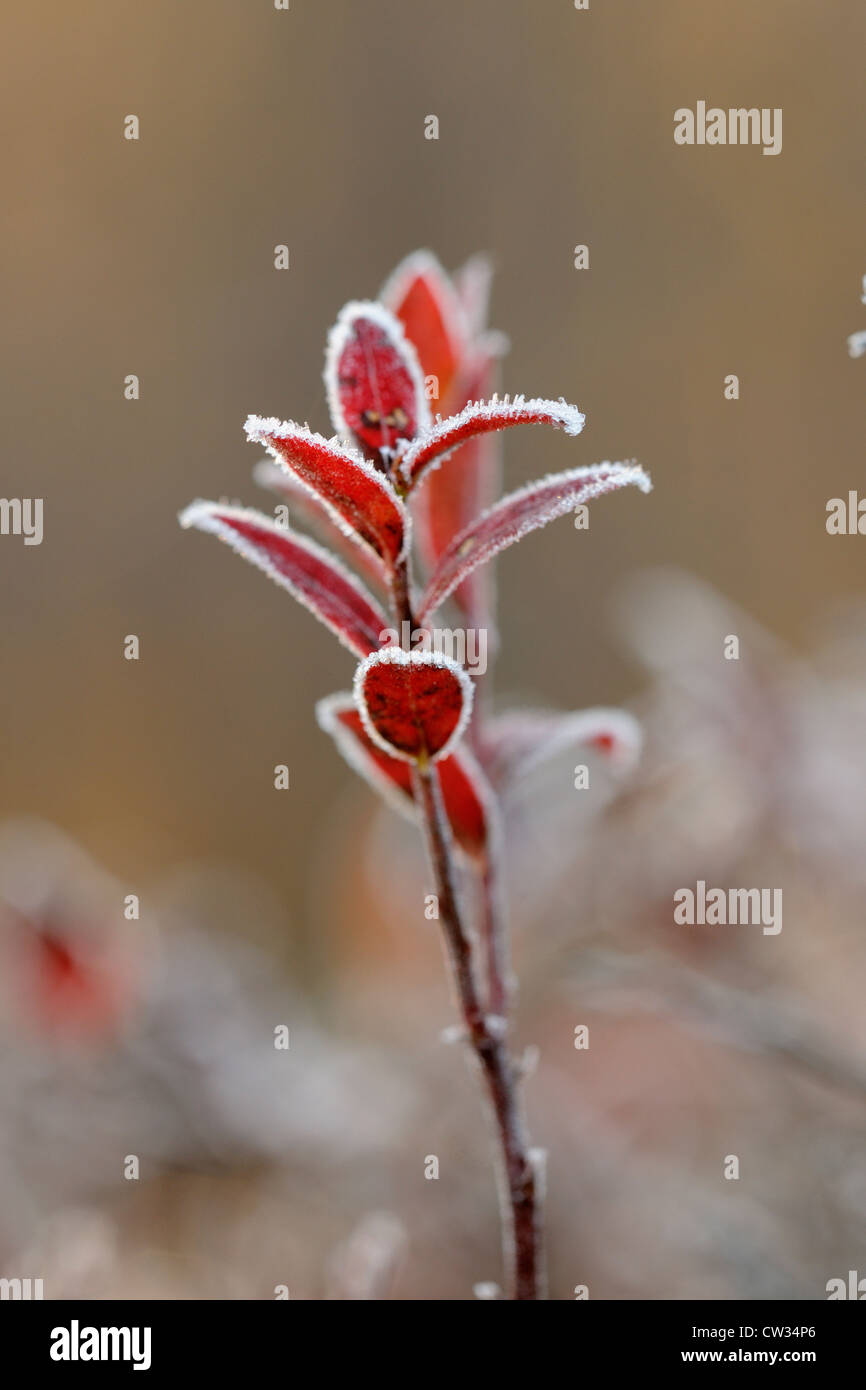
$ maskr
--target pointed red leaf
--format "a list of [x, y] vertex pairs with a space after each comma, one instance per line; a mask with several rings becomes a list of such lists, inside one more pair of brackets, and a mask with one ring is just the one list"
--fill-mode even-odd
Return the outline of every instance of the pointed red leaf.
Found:
[[510, 711], [488, 722], [485, 727], [483, 761], [494, 785], [503, 788], [523, 777], [539, 764], [578, 747], [596, 749], [615, 773], [623, 776], [634, 767], [640, 755], [642, 740], [640, 725], [626, 710], [595, 708], [567, 713], [543, 710], [520, 710]]
[[263, 444], [274, 459], [298, 478], [321, 502], [346, 535], [366, 544], [391, 567], [402, 555], [407, 545], [408, 513], [387, 478], [358, 453], [292, 422], [281, 422], [276, 419], [249, 416], [245, 428], [248, 439]]
[[354, 685], [354, 697], [366, 730], [375, 744], [391, 755], [411, 761], [442, 758], [459, 739], [468, 721], [472, 703], [473, 687], [465, 671], [454, 662], [435, 652], [406, 651], [395, 646], [370, 654], [357, 669]]
[[269, 457], [264, 457], [253, 468], [253, 479], [262, 487], [280, 497], [290, 510], [290, 520], [293, 525], [295, 517], [311, 529], [318, 540], [347, 563], [350, 569], [357, 572], [376, 592], [387, 586], [387, 569], [379, 556], [366, 544], [359, 545], [357, 534], [347, 535], [345, 528], [335, 520], [318, 495], [313, 493], [299, 478], [284, 466]]
[[380, 297], [383, 303], [402, 323], [407, 337], [416, 349], [424, 376], [435, 376], [438, 384], [438, 400], [445, 401], [463, 360], [467, 344], [467, 328], [461, 304], [451, 281], [435, 257], [428, 251], [416, 251], [400, 263], [383, 288]]
[[457, 414], [439, 421], [405, 450], [400, 459], [398, 470], [406, 489], [416, 485], [420, 477], [468, 439], [519, 425], [541, 423], [564, 429], [569, 435], [576, 435], [582, 430], [585, 418], [578, 408], [561, 400], [527, 399], [519, 395], [512, 400], [508, 398], [470, 403]]
[[350, 302], [342, 310], [328, 340], [324, 377], [333, 425], [340, 435], [352, 434], [368, 457], [377, 463], [391, 456], [399, 441], [409, 441], [429, 425], [429, 411], [424, 394], [423, 380], [416, 352], [405, 337], [401, 324], [383, 306], [372, 302]]
[[[333, 739], [345, 760], [400, 813], [415, 818], [410, 762], [385, 752], [369, 737], [352, 696], [348, 694], [337, 694], [320, 701], [316, 710], [319, 724]], [[482, 854], [486, 843], [490, 793], [480, 769], [467, 749], [462, 745], [456, 751], [439, 761], [438, 766], [444, 805], [456, 840], [462, 849], [472, 855]]]
[[270, 518], [251, 510], [214, 503], [195, 502], [180, 515], [181, 525], [212, 533], [286, 589], [336, 634], [342, 643], [358, 656], [363, 657], [376, 650], [389, 620], [372, 598], [334, 557], [308, 539], [275, 524]]
[[571, 511], [591, 499], [629, 484], [637, 485], [645, 493], [652, 487], [649, 478], [638, 465], [606, 462], [598, 465], [571, 470], [542, 479], [506, 496], [457, 535], [444, 553], [421, 601], [418, 619], [423, 622], [473, 570], [530, 532]]

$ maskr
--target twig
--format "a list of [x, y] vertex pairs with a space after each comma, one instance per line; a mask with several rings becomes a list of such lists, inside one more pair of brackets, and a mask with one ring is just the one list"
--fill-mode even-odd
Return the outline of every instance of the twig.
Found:
[[499, 1150], [501, 1205], [504, 1259], [514, 1300], [534, 1300], [544, 1296], [541, 1262], [541, 1217], [537, 1177], [538, 1157], [530, 1151], [524, 1117], [518, 1095], [518, 1076], [507, 1046], [505, 1020], [488, 1013], [482, 1004], [475, 976], [471, 942], [463, 924], [456, 889], [451, 831], [443, 809], [438, 773], [434, 764], [412, 770], [416, 801], [422, 813], [429, 858], [433, 870], [446, 949], [467, 1038], [482, 1073], [493, 1114]]
[[[447, 957], [466, 1035], [483, 1078], [492, 1113], [497, 1144], [498, 1189], [503, 1241], [503, 1257], [513, 1299], [534, 1300], [546, 1296], [542, 1265], [541, 1154], [531, 1150], [519, 1092], [519, 1074], [508, 1048], [508, 977], [507, 954], [494, 858], [498, 847], [498, 833], [494, 833], [483, 873], [483, 914], [489, 1008], [482, 1001], [477, 982], [472, 939], [465, 926], [458, 898], [451, 827], [443, 807], [439, 776], [435, 764], [413, 765], [413, 793], [422, 821], [429, 859], [434, 878]], [[415, 626], [407, 561], [397, 567], [393, 577], [392, 602], [398, 623], [408, 621], [410, 633]]]

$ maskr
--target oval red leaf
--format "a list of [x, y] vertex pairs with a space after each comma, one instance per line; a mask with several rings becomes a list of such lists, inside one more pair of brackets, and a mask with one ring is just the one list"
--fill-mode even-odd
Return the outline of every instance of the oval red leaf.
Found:
[[372, 654], [358, 667], [353, 693], [365, 727], [373, 741], [391, 755], [410, 761], [439, 759], [452, 748], [463, 732], [471, 711], [473, 688], [470, 679], [460, 666], [437, 653], [406, 651], [400, 648], [390, 647]]

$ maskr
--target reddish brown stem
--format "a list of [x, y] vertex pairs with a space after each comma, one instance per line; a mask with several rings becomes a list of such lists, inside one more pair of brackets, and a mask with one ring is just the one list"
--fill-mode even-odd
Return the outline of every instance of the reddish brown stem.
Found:
[[[447, 957], [468, 1043], [480, 1069], [492, 1114], [497, 1144], [498, 1187], [503, 1238], [503, 1255], [511, 1297], [518, 1300], [535, 1300], [545, 1296], [542, 1255], [540, 1172], [530, 1148], [519, 1092], [519, 1073], [507, 1045], [508, 972], [507, 955], [495, 867], [498, 844], [498, 828], [486, 860], [483, 876], [483, 934], [489, 998], [483, 999], [478, 989], [471, 935], [465, 927], [457, 892], [453, 841], [450, 824], [444, 811], [438, 772], [434, 764], [413, 767], [413, 794], [420, 813], [436, 890]], [[410, 632], [415, 628], [408, 569], [405, 560], [392, 576], [392, 602], [397, 622], [408, 621]]]
[[415, 798], [422, 814], [429, 857], [434, 876], [446, 949], [466, 1035], [482, 1074], [495, 1125], [499, 1151], [501, 1204], [504, 1254], [513, 1299], [534, 1300], [544, 1296], [541, 1257], [540, 1191], [518, 1092], [518, 1073], [506, 1043], [504, 1018], [489, 1014], [480, 996], [475, 975], [470, 938], [464, 928], [456, 888], [451, 833], [442, 802], [438, 773], [434, 765], [413, 770]]

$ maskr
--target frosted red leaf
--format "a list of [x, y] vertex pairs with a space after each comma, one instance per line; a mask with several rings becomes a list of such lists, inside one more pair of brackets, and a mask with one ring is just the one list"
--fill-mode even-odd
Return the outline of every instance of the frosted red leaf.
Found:
[[383, 303], [399, 319], [409, 340], [416, 349], [425, 378], [434, 375], [438, 384], [438, 399], [443, 402], [448, 396], [463, 360], [466, 348], [467, 328], [461, 303], [449, 278], [435, 257], [429, 251], [419, 251], [410, 255], [398, 266], [384, 286], [380, 296]]
[[456, 663], [437, 653], [407, 651], [393, 646], [372, 654], [357, 668], [354, 685], [354, 695], [365, 729], [375, 744], [393, 756], [412, 761], [442, 758], [456, 743], [466, 726], [471, 709], [473, 690], [471, 680]]
[[321, 503], [347, 536], [366, 544], [390, 567], [401, 557], [407, 544], [408, 513], [387, 478], [358, 453], [292, 422], [281, 422], [276, 419], [249, 416], [245, 428], [248, 439], [262, 444], [276, 461], [298, 478]]
[[[357, 772], [400, 813], [415, 819], [410, 762], [386, 752], [372, 740], [364, 725], [359, 711], [351, 694], [337, 694], [320, 701], [316, 711], [319, 724], [331, 736], [345, 760]], [[480, 769], [467, 749], [461, 745], [456, 751], [440, 760], [438, 766], [443, 801], [456, 842], [469, 855], [480, 855], [486, 847], [489, 791]]]
[[457, 535], [443, 554], [422, 598], [417, 617], [423, 622], [473, 570], [530, 532], [540, 528], [591, 499], [629, 484], [637, 485], [645, 493], [652, 487], [649, 478], [639, 465], [605, 462], [594, 466], [579, 468], [550, 476], [507, 495]]
[[516, 396], [469, 403], [457, 413], [437, 422], [402, 453], [398, 467], [404, 489], [412, 488], [430, 468], [436, 466], [466, 440], [485, 434], [527, 424], [544, 424], [564, 429], [567, 434], [577, 435], [582, 429], [586, 419], [577, 407], [566, 402]]
[[337, 635], [341, 642], [360, 658], [377, 649], [389, 621], [377, 603], [333, 556], [310, 540], [278, 525], [268, 517], [254, 511], [215, 503], [196, 502], [180, 515], [181, 525], [212, 533], [287, 590]]
[[352, 435], [368, 458], [379, 464], [389, 460], [399, 444], [411, 440], [429, 426], [429, 410], [424, 395], [422, 375], [417, 355], [396, 318], [378, 303], [353, 301], [345, 306], [329, 336], [324, 377], [333, 425], [340, 435]]
[[299, 478], [280, 463], [268, 457], [260, 460], [253, 469], [253, 477], [257, 484], [281, 498], [289, 510], [291, 524], [298, 520], [311, 529], [315, 537], [340, 558], [378, 593], [387, 582], [387, 566], [368, 544], [358, 544], [358, 538], [353, 532], [350, 536], [319, 498]]

